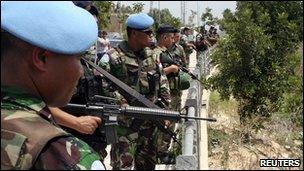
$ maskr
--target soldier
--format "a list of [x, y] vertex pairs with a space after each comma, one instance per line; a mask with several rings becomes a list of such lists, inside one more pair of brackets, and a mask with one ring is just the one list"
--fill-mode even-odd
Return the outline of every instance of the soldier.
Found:
[[212, 47], [217, 41], [218, 37], [214, 35], [214, 30], [217, 29], [213, 26], [210, 26], [210, 28], [208, 32], [207, 39], [208, 41], [211, 45]]
[[184, 66], [186, 66], [186, 56], [185, 52], [183, 48], [179, 43], [180, 43], [180, 37], [181, 39], [180, 31], [179, 29], [175, 29], [174, 34], [174, 41], [173, 45], [169, 48], [169, 51], [172, 55], [174, 57], [182, 63], [183, 63]]
[[193, 49], [197, 49], [196, 48], [192, 41], [189, 40], [189, 37], [191, 33], [191, 29], [187, 27], [185, 27], [183, 33], [184, 31], [184, 33], [181, 38], [180, 43], [184, 49], [184, 50], [186, 54], [186, 62], [187, 60], [186, 64], [187, 68], [189, 65], [189, 59], [190, 55], [193, 51]]
[[[175, 88], [172, 88], [170, 87], [172, 102], [172, 109], [178, 111], [180, 111], [181, 107], [181, 102], [182, 90], [187, 89], [186, 87], [182, 86], [188, 84], [189, 80], [186, 79], [187, 75], [186, 73], [180, 72], [178, 80], [175, 82], [177, 82]], [[171, 46], [169, 50], [173, 58], [181, 63], [185, 68], [186, 64], [186, 56], [185, 52], [183, 48], [179, 43], [180, 39], [180, 34], [178, 29], [175, 29], [174, 34], [174, 42], [172, 46]]]
[[[206, 29], [205, 31], [205, 26], [201, 26], [200, 29], [199, 35], [198, 33], [196, 37], [196, 42], [195, 44], [197, 48], [197, 52], [200, 53], [201, 53], [206, 50], [212, 45], [208, 42], [206, 32], [205, 34]], [[197, 54], [197, 58], [199, 55], [200, 54]]]
[[81, 55], [97, 40], [97, 26], [96, 22], [90, 13], [76, 6], [71, 2], [15, 2], [3, 1], [1, 4], [1, 157], [1, 169], [42, 169], [61, 170], [84, 169], [105, 169], [97, 153], [90, 148], [87, 144], [70, 134], [57, 127], [47, 106], [58, 107], [65, 106], [69, 101], [76, 87], [77, 82], [83, 73], [82, 67], [80, 63]]
[[[169, 51], [169, 49], [173, 46], [174, 42], [174, 34], [177, 30], [175, 28], [169, 25], [163, 25], [158, 28], [156, 32], [157, 46], [154, 50], [157, 54], [165, 55], [170, 58], [173, 58], [173, 56]], [[172, 99], [176, 96], [176, 92], [174, 92], [178, 90], [178, 82], [179, 72], [179, 68], [177, 65], [173, 65], [165, 63], [162, 63], [162, 64], [164, 68], [163, 70], [167, 77], [169, 82], [171, 99]], [[173, 105], [173, 101], [171, 101], [171, 106], [174, 111], [177, 107]]]
[[[154, 51], [158, 54], [163, 58], [164, 57], [169, 58], [173, 60], [180, 60], [184, 59], [185, 55], [179, 54], [183, 52], [183, 48], [179, 45], [174, 46], [177, 41], [174, 38], [174, 34], [180, 32], [173, 27], [169, 25], [162, 25], [157, 29], [156, 33], [157, 43], [157, 47]], [[167, 77], [169, 82], [171, 99], [172, 99], [171, 105], [172, 105], [171, 109], [178, 111], [180, 110], [181, 102], [180, 104], [181, 94], [181, 89], [180, 85], [181, 75], [179, 75], [183, 72], [179, 72], [179, 67], [176, 65], [167, 63], [161, 60], [162, 64], [164, 68], [163, 70]], [[170, 145], [171, 139], [170, 135], [166, 134], [162, 132], [159, 132], [157, 140], [158, 152], [158, 157], [161, 163], [172, 163], [173, 161], [170, 155], [168, 150]], [[169, 126], [167, 127], [173, 131], [175, 123], [171, 123], [167, 121]], [[170, 49], [174, 47], [175, 51], [173, 55], [169, 50]], [[177, 57], [175, 53], [179, 53]]]
[[[131, 14], [126, 21], [128, 41], [121, 42], [115, 50], [110, 55], [110, 70], [113, 75], [147, 97], [150, 100], [155, 103], [170, 105], [170, 95], [168, 81], [163, 73], [161, 65], [158, 58], [149, 47], [151, 43], [152, 30], [151, 27], [154, 22], [153, 18], [143, 13]], [[150, 121], [139, 120], [125, 117], [118, 118], [119, 125], [117, 129], [117, 133], [120, 141], [111, 148], [111, 164], [114, 169], [132, 169], [135, 165], [135, 169], [154, 170], [156, 161], [156, 148], [152, 138], [154, 133], [156, 132], [155, 125]], [[138, 106], [138, 104], [134, 103], [130, 97], [126, 97], [120, 96], [120, 102], [134, 106]]]
[[[106, 147], [106, 137], [102, 134], [101, 134], [99, 129], [97, 129], [101, 122], [101, 120], [99, 117], [91, 116], [85, 116], [85, 114], [73, 113], [71, 114], [59, 108], [49, 107], [50, 111], [51, 111], [55, 121], [65, 129], [65, 130], [81, 139], [90, 145], [93, 149], [99, 153], [102, 160], [107, 156]], [[88, 96], [97, 95], [101, 95], [108, 96], [110, 93], [105, 93], [108, 88], [104, 78], [97, 72], [93, 73], [92, 69], [82, 61], [82, 64], [84, 69], [84, 73], [78, 83], [76, 93], [72, 97], [70, 103], [83, 104], [87, 104], [90, 97]], [[96, 7], [92, 5], [90, 1], [74, 1], [74, 4], [90, 12], [97, 21], [99, 13]], [[94, 58], [96, 52], [88, 51], [87, 52], [84, 58], [90, 60]], [[83, 134], [94, 134], [90, 136]], [[95, 138], [98, 136], [100, 138]], [[77, 132], [73, 131], [76, 130]]]

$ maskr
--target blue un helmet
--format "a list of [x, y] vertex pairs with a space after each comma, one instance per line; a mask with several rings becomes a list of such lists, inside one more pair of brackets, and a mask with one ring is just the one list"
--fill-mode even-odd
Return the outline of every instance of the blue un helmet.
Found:
[[151, 30], [151, 26], [153, 25], [154, 21], [154, 19], [145, 13], [139, 13], [135, 14], [132, 14], [127, 18], [126, 22], [126, 26], [130, 28], [138, 30], [145, 31]]
[[1, 29], [10, 33], [18, 38], [38, 47], [57, 53], [70, 55], [83, 53], [92, 45], [94, 44], [97, 38], [97, 24], [93, 16], [87, 11], [74, 5], [71, 1], [21, 1], [1, 1]]

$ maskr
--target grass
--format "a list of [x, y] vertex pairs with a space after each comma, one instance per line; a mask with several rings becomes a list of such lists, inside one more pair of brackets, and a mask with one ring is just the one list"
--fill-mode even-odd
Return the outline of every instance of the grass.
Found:
[[232, 98], [229, 100], [221, 100], [220, 97], [219, 93], [216, 91], [212, 91], [209, 98], [209, 103], [210, 107], [209, 109], [209, 113], [213, 114], [214, 113], [224, 112], [224, 113], [229, 115], [231, 116], [235, 116], [237, 111], [237, 102], [233, 99]]
[[[211, 166], [217, 169], [250, 169], [253, 165], [256, 169], [260, 169], [255, 163], [251, 163], [250, 151], [249, 156], [243, 158], [243, 164], [240, 166], [234, 161], [237, 156], [232, 155], [235, 154], [239, 154], [246, 155], [239, 152], [239, 149], [246, 146], [250, 147], [252, 150], [257, 152], [257, 148], [261, 149], [263, 153], [268, 155], [270, 153], [276, 157], [288, 152], [289, 158], [298, 159], [303, 163], [303, 130], [302, 125], [300, 126], [294, 122], [292, 113], [273, 113], [271, 118], [263, 124], [264, 128], [256, 132], [251, 129], [250, 125], [240, 125], [237, 110], [237, 102], [232, 98], [229, 100], [221, 100], [218, 92], [211, 92], [209, 100], [209, 113], [218, 119], [217, 123], [208, 125], [208, 144], [209, 156], [213, 159], [212, 163], [217, 163], [217, 165]], [[253, 124], [261, 118], [255, 118], [248, 124]], [[271, 146], [272, 141], [280, 145], [275, 148]], [[263, 156], [262, 152], [257, 155]], [[233, 166], [238, 168], [228, 168]], [[303, 168], [303, 164], [300, 168], [301, 169]], [[299, 169], [298, 167], [293, 169]], [[249, 141], [244, 141], [246, 139]]]

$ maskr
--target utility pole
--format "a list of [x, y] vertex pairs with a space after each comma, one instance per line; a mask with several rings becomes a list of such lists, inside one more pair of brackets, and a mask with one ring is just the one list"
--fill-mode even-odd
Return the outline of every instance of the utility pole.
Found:
[[149, 11], [151, 14], [153, 6], [153, 1], [150, 1], [150, 7]]
[[181, 17], [183, 25], [186, 25], [186, 1], [181, 1]]
[[117, 1], [116, 9], [119, 14], [120, 14], [121, 6], [121, 1]]
[[200, 19], [199, 14], [199, 1], [197, 1], [197, 27], [199, 27], [199, 17]]

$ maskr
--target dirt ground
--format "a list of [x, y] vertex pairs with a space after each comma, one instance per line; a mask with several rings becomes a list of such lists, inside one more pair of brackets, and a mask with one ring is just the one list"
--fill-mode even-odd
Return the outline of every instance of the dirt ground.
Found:
[[[209, 169], [214, 170], [238, 169], [245, 170], [303, 170], [303, 128], [294, 127], [292, 121], [284, 120], [277, 114], [272, 117], [271, 121], [265, 123], [265, 128], [257, 132], [248, 129], [240, 126], [238, 117], [236, 113], [236, 106], [234, 102], [224, 105], [229, 106], [228, 110], [223, 108], [220, 106], [210, 106], [211, 113], [214, 113], [213, 117], [217, 118], [217, 122], [208, 126]], [[301, 167], [260, 167], [260, 159], [300, 159], [301, 163]], [[250, 133], [249, 141], [243, 142], [244, 130]]]

